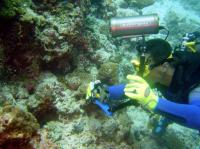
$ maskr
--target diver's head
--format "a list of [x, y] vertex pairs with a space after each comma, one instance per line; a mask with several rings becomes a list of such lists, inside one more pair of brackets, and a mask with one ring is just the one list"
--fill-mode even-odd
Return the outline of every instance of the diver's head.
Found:
[[[170, 45], [166, 40], [160, 39], [150, 39], [152, 40], [148, 40], [146, 43], [147, 60], [148, 63], [151, 63], [151, 67], [156, 67], [154, 66], [159, 65], [165, 62], [170, 56], [172, 52], [172, 49]], [[151, 59], [148, 59], [149, 58]]]
[[174, 68], [172, 64], [171, 66], [170, 60], [173, 60], [170, 58], [172, 51], [172, 49], [169, 43], [166, 41], [162, 39], [152, 39], [146, 42], [147, 51], [146, 52], [146, 61], [145, 61], [148, 66], [149, 70], [149, 74], [146, 77], [149, 82], [153, 84], [155, 83], [159, 83], [166, 86], [169, 86], [171, 82], [174, 72]]

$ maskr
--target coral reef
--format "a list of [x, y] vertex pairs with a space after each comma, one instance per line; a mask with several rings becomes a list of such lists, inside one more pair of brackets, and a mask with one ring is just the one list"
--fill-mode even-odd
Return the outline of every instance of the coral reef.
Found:
[[96, 77], [104, 83], [112, 85], [113, 84], [117, 84], [118, 82], [118, 64], [116, 63], [111, 62], [107, 62], [107, 63], [102, 64], [99, 70], [98, 77]]
[[[27, 74], [33, 75], [29, 77], [37, 76], [39, 73], [41, 68], [47, 70], [49, 70], [60, 73], [67, 73], [73, 70], [76, 65], [74, 62], [74, 57], [82, 51], [86, 51], [90, 49], [90, 48], [87, 36], [82, 32], [85, 27], [84, 23], [85, 19], [85, 13], [86, 13], [83, 9], [84, 5], [78, 2], [69, 6], [69, 4], [65, 7], [57, 6], [56, 4], [54, 12], [50, 11], [44, 12], [35, 6], [31, 10], [31, 6], [34, 5], [30, 0], [29, 5], [25, 3], [18, 1], [13, 1], [8, 4], [4, 1], [2, 7], [2, 12], [8, 13], [3, 9], [8, 7], [12, 10], [17, 10], [18, 6], [24, 12], [14, 13], [10, 19], [4, 19], [1, 25], [2, 29], [0, 35], [1, 39], [1, 44], [3, 47], [5, 55], [4, 65], [6, 65], [10, 68], [5, 71], [10, 75]], [[40, 11], [40, 15], [36, 13]]]
[[36, 135], [36, 133], [39, 127], [39, 125], [37, 122], [36, 118], [30, 113], [26, 112], [22, 110], [17, 107], [9, 106], [11, 105], [7, 105], [3, 107], [2, 106], [0, 113], [0, 146], [4, 148], [5, 147], [9, 146], [14, 148], [15, 145], [20, 144], [20, 145], [28, 148], [30, 147], [29, 142], [34, 135]]
[[[77, 101], [76, 97], [79, 95], [78, 92], [73, 92], [73, 90], [70, 90], [65, 87], [64, 83], [59, 82], [55, 75], [54, 75], [50, 73], [43, 73], [45, 74], [41, 74], [39, 81], [40, 82], [42, 82], [36, 86], [35, 92], [33, 95], [29, 96], [29, 100], [27, 100], [26, 104], [28, 105], [28, 109], [33, 112], [33, 113], [36, 117], [40, 123], [42, 125], [49, 121], [53, 120], [57, 120], [60, 116], [67, 116], [74, 115], [82, 113], [82, 109], [81, 107], [85, 102], [86, 101], [82, 100], [78, 102]], [[75, 87], [71, 84], [70, 88], [71, 86]], [[85, 94], [85, 92], [81, 94]]]
[[72, 73], [70, 73], [65, 76], [65, 80], [68, 87], [69, 88], [72, 90], [77, 90], [81, 85], [88, 84], [91, 80], [92, 82], [92, 76], [84, 71], [78, 69], [76, 70]]
[[140, 8], [140, 9], [148, 6], [153, 4], [155, 1], [156, 0], [125, 0], [128, 4], [128, 5]]
[[[14, 105], [15, 105], [19, 102], [21, 102], [26, 101], [29, 97], [29, 94], [25, 87], [22, 85], [25, 83], [17, 82], [13, 83], [13, 82], [11, 83], [3, 84], [2, 82], [0, 85], [1, 85], [0, 90], [0, 104], [1, 106], [8, 103]], [[24, 104], [20, 106], [21, 108], [24, 107]], [[23, 109], [27, 109], [25, 108], [27, 107], [23, 108]], [[19, 103], [21, 104], [23, 103]]]
[[16, 15], [23, 14], [25, 9], [28, 7], [30, 7], [31, 3], [31, 1], [29, 0], [12, 0], [6, 1], [8, 0], [2, 0], [0, 4], [1, 8], [0, 6], [0, 16], [2, 17], [11, 18], [9, 17], [14, 17]]
[[96, 15], [99, 18], [108, 19], [116, 15], [117, 6], [115, 4], [114, 0], [102, 0], [98, 1], [91, 1], [92, 6], [94, 6], [92, 10]]
[[45, 129], [44, 129], [40, 131], [37, 136], [31, 139], [30, 144], [31, 144], [33, 149], [48, 149], [46, 148], [51, 149], [60, 149], [60, 147], [54, 143], [53, 143], [51, 139], [49, 139], [48, 135], [48, 131]]
[[2, 19], [0, 32], [0, 36], [1, 40], [0, 41], [1, 47], [3, 47], [3, 52], [4, 58], [2, 61], [3, 65], [7, 67], [3, 70], [4, 72], [4, 76], [11, 76], [8, 78], [10, 78], [16, 75], [27, 76], [25, 77], [33, 78], [38, 75], [39, 71], [40, 55], [42, 51], [41, 52], [41, 47], [39, 43], [35, 39], [35, 34], [34, 32], [35, 28], [35, 24], [33, 23], [21, 21], [16, 18], [17, 19], [14, 18], [10, 19]]
[[[42, 149], [50, 148], [54, 149], [61, 148], [102, 148], [109, 149], [113, 148], [118, 149], [148, 149], [152, 147], [156, 149], [195, 148], [199, 141], [198, 136], [195, 131], [179, 126], [175, 124], [171, 124], [163, 137], [159, 138], [152, 135], [152, 128], [148, 125], [152, 115], [145, 111], [139, 107], [131, 106], [119, 111], [112, 117], [106, 117], [102, 111], [95, 104], [87, 103], [85, 99], [86, 89], [89, 82], [99, 79], [104, 83], [111, 85], [119, 83], [126, 82], [126, 75], [135, 72], [134, 68], [129, 61], [136, 57], [137, 52], [135, 49], [135, 39], [122, 39], [112, 38], [109, 29], [109, 19], [116, 16], [118, 17], [138, 15], [141, 8], [144, 14], [153, 13], [158, 13], [160, 18], [161, 23], [169, 28], [171, 35], [169, 39], [174, 46], [178, 43], [183, 33], [191, 31], [199, 26], [199, 20], [196, 14], [191, 13], [193, 17], [187, 19], [188, 11], [183, 9], [188, 6], [181, 6], [179, 1], [137, 0], [2, 0], [0, 3], [0, 113], [0, 148], [17, 148], [21, 149], [26, 148], [38, 148]], [[199, 5], [194, 5], [194, 1], [187, 2], [183, 2], [189, 4], [196, 10]], [[152, 35], [146, 38], [151, 38], [156, 37]], [[163, 37], [164, 34], [157, 35]]]
[[[198, 143], [199, 143], [198, 132], [195, 131], [184, 127], [178, 126], [176, 125], [178, 124], [173, 124], [168, 127], [168, 130], [164, 136], [159, 140], [158, 141], [165, 143], [167, 147], [172, 148], [196, 148]], [[186, 139], [187, 138], [192, 138], [193, 140], [193, 141]]]
[[[89, 116], [91, 117], [81, 117], [72, 121], [56, 122], [49, 122], [45, 127], [45, 129], [47, 129], [49, 133], [49, 137], [54, 138], [52, 139], [63, 147], [76, 148], [95, 148], [104, 147], [102, 148], [114, 147], [116, 146], [114, 142], [118, 142], [119, 146], [119, 148], [125, 148], [130, 149], [128, 148], [132, 148], [125, 144], [129, 129], [126, 127], [130, 124], [126, 116], [122, 115], [119, 116], [119, 120], [116, 115], [116, 117], [112, 119], [107, 119], [105, 116], [100, 119], [95, 118], [93, 114]], [[122, 120], [125, 120], [123, 124]]]
[[85, 12], [83, 7], [84, 5], [78, 3], [77, 5], [69, 4], [65, 7], [57, 7], [54, 12], [45, 12], [44, 15], [48, 23], [45, 25], [48, 27], [44, 28], [40, 29], [40, 28], [36, 31], [37, 35], [37, 37], [41, 42], [44, 48], [44, 52], [42, 57], [43, 65], [42, 63], [44, 69], [49, 69], [52, 71], [65, 74], [70, 72], [77, 67], [77, 65], [75, 61], [76, 60], [78, 55], [84, 52], [91, 50], [91, 46], [89, 42], [90, 39], [87, 37], [83, 31], [86, 27], [85, 22]]

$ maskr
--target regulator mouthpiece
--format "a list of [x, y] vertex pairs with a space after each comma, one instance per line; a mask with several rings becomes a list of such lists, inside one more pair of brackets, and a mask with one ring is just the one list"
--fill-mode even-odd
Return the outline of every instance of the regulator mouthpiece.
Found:
[[126, 17], [118, 18], [120, 17], [112, 18], [110, 21], [110, 26], [111, 32], [113, 37], [120, 37], [131, 36], [149, 34], [155, 34], [159, 32], [159, 18], [157, 14], [153, 14], [149, 15], [144, 15], [138, 16]]

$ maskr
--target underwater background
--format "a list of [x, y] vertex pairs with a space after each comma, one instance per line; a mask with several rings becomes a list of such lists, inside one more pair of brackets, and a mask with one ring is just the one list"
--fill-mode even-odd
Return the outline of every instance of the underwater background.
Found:
[[[109, 22], [112, 17], [122, 17], [139, 15], [140, 10], [145, 14], [157, 13], [160, 19], [160, 24], [168, 28], [170, 32], [168, 40], [174, 46], [180, 45], [182, 38], [185, 33], [192, 32], [200, 30], [200, 16], [199, 11], [200, 5], [200, 1], [196, 0], [1, 0], [0, 3], [0, 149], [116, 149], [195, 149], [200, 146], [200, 138], [197, 131], [183, 127], [174, 123], [168, 126], [165, 134], [161, 137], [156, 137], [152, 135], [152, 131], [155, 115], [145, 111], [140, 107], [130, 106], [117, 112], [111, 117], [106, 116], [100, 109], [93, 104], [86, 102], [85, 96], [88, 83], [96, 79], [100, 79], [109, 85], [126, 82], [126, 75], [136, 72], [130, 61], [135, 58], [137, 52], [134, 47], [136, 43], [134, 38], [122, 39], [111, 37]], [[146, 39], [159, 38], [164, 38], [166, 35], [165, 31], [158, 34], [146, 36]]]

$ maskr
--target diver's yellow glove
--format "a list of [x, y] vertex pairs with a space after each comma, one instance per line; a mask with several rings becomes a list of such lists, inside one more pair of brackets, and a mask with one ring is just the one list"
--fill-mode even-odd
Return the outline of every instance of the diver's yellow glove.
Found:
[[129, 81], [129, 82], [126, 86], [124, 90], [125, 91], [125, 95], [134, 100], [137, 100], [140, 104], [145, 106], [149, 109], [151, 110], [155, 109], [156, 106], [158, 102], [158, 97], [152, 90], [149, 86], [147, 82], [142, 78], [138, 76], [134, 75], [128, 75], [127, 78]]

